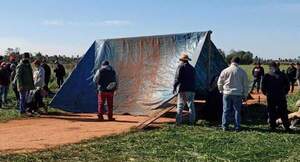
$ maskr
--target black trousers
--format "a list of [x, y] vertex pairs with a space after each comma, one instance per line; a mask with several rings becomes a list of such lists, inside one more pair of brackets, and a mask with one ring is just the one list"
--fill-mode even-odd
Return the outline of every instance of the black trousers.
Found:
[[254, 89], [256, 85], [257, 91], [258, 92], [259, 92], [261, 84], [261, 78], [254, 78], [251, 90], [251, 93]]
[[62, 77], [57, 77], [57, 84], [59, 88], [60, 88], [64, 81], [64, 78]]
[[20, 97], [19, 92], [16, 85], [13, 85], [12, 88], [16, 98], [17, 102], [18, 105], [19, 103], [19, 101]]
[[49, 88], [48, 87], [50, 79], [49, 77], [45, 77], [45, 86], [43, 87], [45, 91], [50, 92]]
[[276, 128], [276, 120], [277, 118], [281, 118], [283, 124], [286, 129], [288, 129], [290, 125], [288, 118], [287, 101], [285, 95], [284, 97], [280, 97], [272, 98], [268, 97], [267, 100], [267, 107], [269, 119], [269, 123], [271, 128]]
[[291, 92], [294, 92], [294, 86], [296, 82], [296, 80], [292, 79], [288, 82], [290, 82], [291, 88]]

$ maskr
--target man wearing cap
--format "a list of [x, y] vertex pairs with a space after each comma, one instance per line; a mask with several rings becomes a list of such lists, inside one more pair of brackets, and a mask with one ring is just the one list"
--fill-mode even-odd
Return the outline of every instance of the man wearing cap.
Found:
[[34, 85], [32, 68], [29, 59], [30, 59], [30, 55], [29, 53], [25, 53], [24, 52], [22, 61], [19, 64], [16, 69], [15, 82], [16, 82], [20, 97], [20, 105], [19, 103], [20, 113], [22, 114], [26, 113], [26, 98], [29, 91], [34, 89]]
[[291, 88], [291, 92], [293, 93], [294, 89], [294, 85], [296, 81], [296, 76], [297, 70], [294, 63], [291, 63], [287, 70], [287, 74], [288, 78]]
[[287, 102], [286, 97], [290, 89], [289, 81], [287, 77], [284, 73], [279, 70], [278, 65], [274, 62], [273, 61], [270, 65], [270, 72], [266, 74], [262, 81], [262, 90], [263, 94], [267, 96], [267, 107], [271, 131], [275, 130], [277, 126], [276, 121], [278, 115], [281, 119], [283, 124], [286, 130], [288, 131], [291, 129], [289, 128], [290, 124], [288, 118]]
[[222, 129], [226, 132], [229, 128], [229, 123], [231, 119], [230, 119], [233, 115], [235, 118], [234, 123], [235, 129], [236, 131], [240, 131], [241, 127], [240, 126], [241, 117], [240, 116], [242, 105], [242, 100], [246, 98], [248, 95], [248, 78], [246, 73], [239, 65], [240, 61], [240, 57], [234, 57], [231, 61], [231, 65], [227, 68], [222, 71], [218, 80], [218, 87], [219, 91], [223, 94], [223, 106], [222, 125]]
[[117, 76], [115, 71], [112, 66], [110, 66], [108, 61], [103, 61], [101, 66], [100, 69], [98, 69], [93, 79], [93, 80], [96, 84], [98, 87], [98, 115], [97, 115], [99, 120], [102, 121], [104, 120], [103, 116], [104, 112], [104, 105], [106, 101], [107, 103], [108, 109], [107, 116], [108, 114], [108, 119], [109, 121], [113, 121], [116, 119], [114, 118], [113, 117], [113, 102], [114, 92], [116, 91], [117, 87]]
[[194, 102], [195, 90], [196, 90], [195, 85], [195, 80], [196, 76], [195, 70], [193, 66], [189, 64], [190, 59], [187, 54], [183, 53], [182, 52], [180, 59], [180, 64], [177, 69], [173, 88], [173, 92], [174, 94], [178, 91], [177, 110], [176, 121], [178, 125], [182, 124], [182, 112], [186, 104], [188, 106], [189, 110], [189, 120], [190, 124], [195, 124], [196, 118]]

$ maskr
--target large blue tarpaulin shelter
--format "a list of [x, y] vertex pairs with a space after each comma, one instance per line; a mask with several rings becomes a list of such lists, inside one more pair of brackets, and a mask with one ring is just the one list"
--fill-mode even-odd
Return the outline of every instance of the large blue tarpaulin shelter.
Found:
[[114, 112], [120, 114], [147, 115], [151, 114], [152, 110], [159, 108], [164, 103], [170, 100], [174, 95], [172, 94], [173, 84], [176, 69], [179, 63], [179, 57], [182, 52], [187, 53], [192, 59], [191, 64], [195, 67], [197, 76], [196, 81], [198, 94], [204, 94], [208, 91], [211, 80], [221, 72], [227, 65], [218, 50], [210, 39], [211, 31], [206, 32], [197, 32], [177, 34], [139, 37], [111, 39], [96, 40], [82, 58], [61, 88], [50, 103], [50, 106], [71, 112], [86, 112], [90, 113], [97, 112], [97, 97], [96, 86], [92, 79], [97, 69], [100, 67], [103, 60], [108, 60], [115, 69], [117, 73], [119, 81], [119, 87], [114, 102]]

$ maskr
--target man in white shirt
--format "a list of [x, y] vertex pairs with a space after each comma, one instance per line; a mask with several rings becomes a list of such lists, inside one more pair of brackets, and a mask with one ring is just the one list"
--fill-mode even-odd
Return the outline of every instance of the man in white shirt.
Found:
[[239, 65], [240, 61], [240, 57], [234, 57], [231, 61], [231, 65], [227, 68], [222, 71], [218, 80], [218, 87], [219, 91], [223, 94], [223, 107], [222, 124], [222, 128], [224, 131], [228, 130], [228, 129], [230, 118], [233, 114], [231, 113], [234, 113], [235, 123], [234, 121], [235, 130], [238, 131], [240, 130], [240, 115], [242, 104], [243, 99], [247, 98], [248, 92], [248, 78], [246, 73]]
[[36, 60], [35, 59], [34, 64], [36, 68], [36, 72], [35, 70], [33, 76], [34, 84], [35, 88], [43, 88], [45, 85], [45, 72], [42, 66], [41, 67], [41, 62], [40, 60]]

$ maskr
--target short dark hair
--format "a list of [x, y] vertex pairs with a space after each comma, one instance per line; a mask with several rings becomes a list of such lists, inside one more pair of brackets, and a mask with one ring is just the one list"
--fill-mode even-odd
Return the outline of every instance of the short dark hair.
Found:
[[300, 65], [300, 62], [297, 62], [296, 65]]
[[102, 66], [103, 65], [106, 66], [104, 65], [109, 65], [109, 61], [106, 60], [102, 62]]
[[26, 52], [23, 54], [23, 58], [25, 58], [29, 59], [30, 57], [30, 53]]
[[0, 56], [0, 60], [3, 60], [5, 58], [2, 56]]
[[271, 67], [277, 68], [278, 67], [278, 63], [274, 62], [272, 62], [268, 65]]
[[238, 57], [233, 57], [231, 60], [232, 64], [233, 62], [239, 64], [240, 62], [240, 58]]

